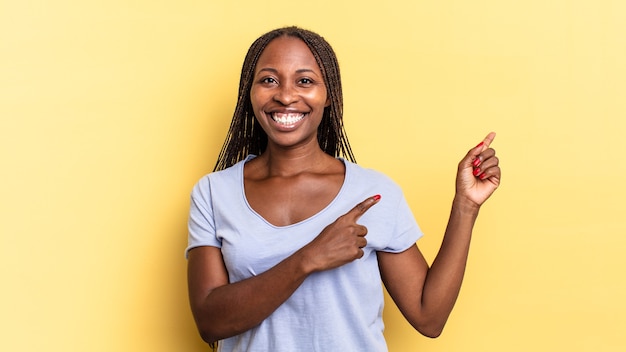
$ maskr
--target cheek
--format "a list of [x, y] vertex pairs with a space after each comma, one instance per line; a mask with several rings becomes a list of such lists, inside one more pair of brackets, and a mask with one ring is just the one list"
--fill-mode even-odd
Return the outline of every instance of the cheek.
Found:
[[251, 92], [250, 99], [250, 104], [252, 108], [252, 110], [255, 114], [255, 115], [261, 110], [262, 110], [264, 100], [260, 98], [258, 94], [252, 94]]
[[251, 90], [250, 95], [250, 103], [253, 111], [256, 115], [263, 112], [269, 105], [273, 105], [274, 99], [274, 94], [271, 90], [259, 89], [257, 90]]
[[330, 100], [330, 95], [329, 95], [327, 90], [326, 87], [324, 87], [323, 92], [321, 96], [322, 97], [321, 100], [323, 101], [324, 107], [326, 107], [330, 106], [331, 98]]
[[330, 100], [324, 88], [324, 90], [315, 91], [308, 94], [307, 98], [310, 102], [314, 102], [315, 105], [322, 106], [326, 107], [330, 105]]

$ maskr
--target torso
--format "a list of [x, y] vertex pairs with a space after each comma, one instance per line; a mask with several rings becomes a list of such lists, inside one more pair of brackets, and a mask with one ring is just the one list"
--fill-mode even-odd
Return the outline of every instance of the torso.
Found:
[[254, 159], [247, 163], [244, 169], [244, 179], [245, 195], [251, 208], [268, 222], [276, 226], [288, 226], [305, 220], [315, 215], [329, 205], [339, 192], [343, 184], [345, 175], [345, 165], [339, 160], [329, 156], [319, 163], [299, 172], [287, 175], [273, 175], [265, 165], [265, 161], [260, 158]]

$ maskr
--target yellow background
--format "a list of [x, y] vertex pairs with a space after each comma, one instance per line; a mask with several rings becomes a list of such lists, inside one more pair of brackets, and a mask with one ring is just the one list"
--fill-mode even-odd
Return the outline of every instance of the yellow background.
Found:
[[383, 171], [400, 183], [426, 236], [418, 243], [431, 262], [440, 243], [448, 213], [457, 161], [492, 129], [498, 133], [495, 143], [503, 170], [502, 187], [484, 207], [476, 227], [465, 283], [456, 307], [441, 338], [432, 341], [411, 330], [391, 304], [385, 312], [390, 351], [626, 351], [626, 222], [625, 218], [626, 46], [626, 4], [621, 1], [506, 1], [490, 0], [468, 1], [155, 1], [1, 0], [0, 5], [0, 273], [0, 351], [206, 351], [195, 330], [186, 299], [184, 252], [189, 191], [196, 180], [212, 169], [234, 107], [240, 66], [247, 48], [258, 35], [279, 26], [295, 24], [322, 33], [336, 49], [342, 66], [345, 94], [345, 119], [352, 145], [360, 164]]

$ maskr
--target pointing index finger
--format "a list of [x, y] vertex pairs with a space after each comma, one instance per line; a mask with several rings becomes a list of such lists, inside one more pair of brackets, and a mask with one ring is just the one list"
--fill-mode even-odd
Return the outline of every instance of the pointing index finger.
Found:
[[380, 195], [376, 195], [371, 197], [370, 197], [358, 204], [345, 215], [347, 215], [351, 216], [355, 222], [370, 208], [380, 200], [381, 196]]
[[483, 146], [482, 150], [484, 150], [488, 148], [495, 138], [496, 134], [495, 132], [490, 132], [485, 138], [483, 141]]

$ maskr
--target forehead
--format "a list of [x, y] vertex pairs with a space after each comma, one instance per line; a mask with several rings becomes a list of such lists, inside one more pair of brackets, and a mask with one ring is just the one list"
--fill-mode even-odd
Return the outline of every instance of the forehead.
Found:
[[320, 69], [311, 51], [305, 42], [296, 37], [286, 36], [282, 36], [274, 39], [266, 46], [258, 60], [256, 67], [256, 72], [264, 68], [270, 67], [276, 69], [280, 68], [286, 70], [312, 69], [319, 72]]

